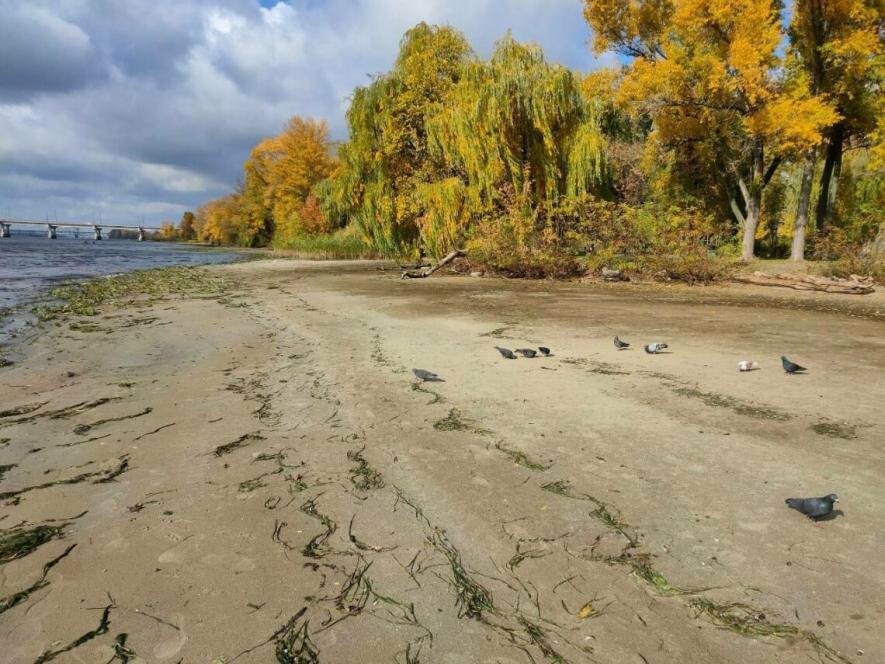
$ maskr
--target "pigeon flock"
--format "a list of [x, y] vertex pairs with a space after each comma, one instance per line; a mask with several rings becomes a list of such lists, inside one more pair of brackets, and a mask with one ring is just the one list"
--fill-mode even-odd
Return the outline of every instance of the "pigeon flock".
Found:
[[[835, 504], [839, 499], [835, 493], [826, 496], [806, 498], [787, 498], [785, 502], [787, 506], [800, 512], [813, 521], [825, 519], [833, 513]], [[518, 360], [517, 354], [528, 360], [539, 356], [548, 357], [552, 355], [551, 349], [540, 345], [537, 349], [529, 348], [520, 348], [513, 350], [498, 346], [493, 346], [503, 358], [511, 360]], [[420, 382], [443, 382], [442, 378], [429, 370], [414, 368], [413, 373]], [[791, 361], [785, 356], [781, 356], [782, 367], [787, 375], [803, 374], [807, 369]], [[647, 354], [660, 354], [668, 349], [668, 344], [661, 342], [652, 342], [642, 346]], [[749, 372], [761, 368], [757, 361], [743, 360], [738, 363], [738, 371], [743, 372]], [[629, 349], [632, 345], [616, 336], [613, 340], [614, 346], [617, 351]]]

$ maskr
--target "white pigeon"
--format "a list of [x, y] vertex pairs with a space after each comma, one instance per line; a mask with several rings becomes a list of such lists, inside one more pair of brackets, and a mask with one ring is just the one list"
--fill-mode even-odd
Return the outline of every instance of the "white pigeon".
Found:
[[760, 367], [758, 363], [759, 362], [747, 360], [742, 360], [737, 364], [739, 372], [747, 372], [759, 369]]
[[644, 346], [645, 352], [649, 354], [657, 354], [664, 350], [668, 348], [668, 344], [660, 342], [653, 342], [655, 343], [650, 343]]

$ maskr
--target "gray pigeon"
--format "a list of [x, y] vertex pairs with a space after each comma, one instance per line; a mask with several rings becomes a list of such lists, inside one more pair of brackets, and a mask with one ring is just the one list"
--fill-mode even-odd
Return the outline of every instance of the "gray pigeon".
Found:
[[806, 371], [807, 370], [803, 367], [790, 361], [786, 356], [781, 356], [782, 364], [784, 369], [787, 374], [793, 374]]
[[439, 375], [433, 372], [423, 369], [417, 368], [413, 368], [412, 371], [415, 376], [419, 381], [426, 382], [444, 382]]
[[550, 348], [541, 346], [543, 347], [538, 347], [538, 349], [542, 355], [546, 357], [551, 355], [552, 353]]
[[617, 350], [622, 350], [630, 347], [630, 343], [620, 340], [617, 335], [614, 338], [614, 345]]
[[814, 521], [830, 514], [833, 510], [834, 504], [839, 500], [837, 494], [831, 494], [823, 497], [805, 498], [789, 498], [784, 501], [788, 506], [802, 513]]
[[496, 350], [506, 359], [517, 359], [517, 356], [509, 349], [495, 346]]
[[533, 358], [537, 356], [537, 352], [533, 349], [522, 348], [524, 349], [516, 349], [516, 353], [520, 354], [526, 358]]
[[645, 352], [649, 354], [657, 354], [664, 350], [668, 348], [668, 344], [659, 342], [654, 342], [656, 343], [651, 343], [644, 346]]

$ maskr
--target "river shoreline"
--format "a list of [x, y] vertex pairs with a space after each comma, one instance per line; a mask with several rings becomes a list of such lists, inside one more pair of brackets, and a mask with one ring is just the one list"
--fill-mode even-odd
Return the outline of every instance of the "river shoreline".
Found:
[[[199, 662], [334, 661], [523, 661], [631, 661], [736, 662], [873, 661], [885, 655], [877, 630], [885, 581], [878, 507], [882, 505], [882, 333], [878, 300], [727, 288], [616, 286], [443, 277], [405, 283], [376, 264], [267, 260], [207, 268], [205, 289], [99, 305], [98, 315], [57, 319], [20, 349], [20, 362], [0, 370], [0, 528], [31, 534], [34, 545], [0, 567], [0, 637], [15, 664], [55, 653], [58, 661], [107, 661], [124, 649], [132, 662]], [[816, 528], [782, 504], [787, 495], [832, 490], [840, 493], [844, 514]], [[610, 347], [615, 332], [633, 342], [669, 341], [672, 354], [655, 356]], [[551, 358], [507, 361], [494, 347], [551, 346]], [[812, 369], [806, 377], [785, 377], [776, 360], [784, 352]], [[410, 368], [437, 370], [446, 382], [415, 385]], [[761, 360], [762, 369], [744, 376], [734, 369], [738, 359]]]

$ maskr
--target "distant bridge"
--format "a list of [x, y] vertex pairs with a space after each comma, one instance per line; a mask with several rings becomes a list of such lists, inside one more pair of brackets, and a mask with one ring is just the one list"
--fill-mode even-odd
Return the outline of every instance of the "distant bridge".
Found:
[[[66, 222], [49, 222], [18, 220], [12, 220], [0, 219], [0, 238], [7, 238], [11, 237], [11, 226], [14, 224], [18, 225], [43, 226], [47, 228], [47, 237], [50, 239], [57, 239], [57, 228], [72, 228], [76, 229], [83, 228], [91, 229], [95, 240], [103, 240], [102, 230], [106, 228], [111, 229], [122, 229], [138, 231], [138, 241], [143, 241], [146, 239], [146, 228], [143, 226], [138, 226], [115, 224], [105, 224]], [[147, 230], [158, 230], [152, 228]]]

